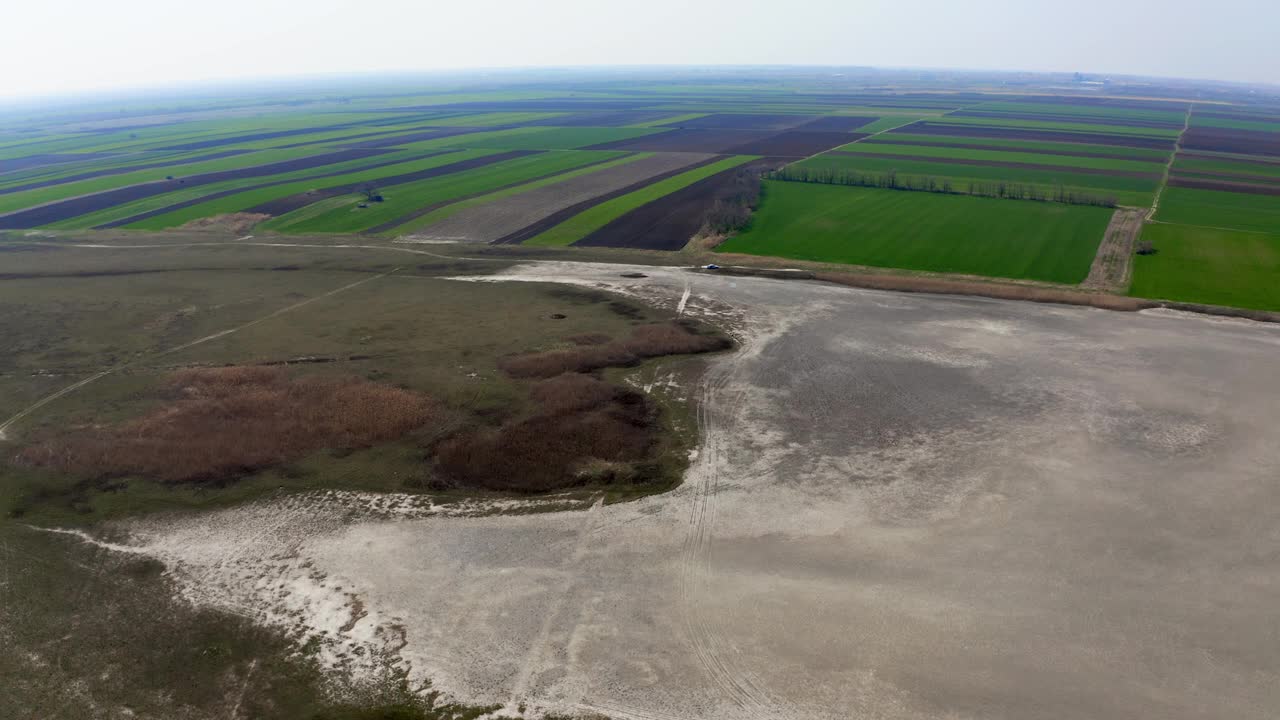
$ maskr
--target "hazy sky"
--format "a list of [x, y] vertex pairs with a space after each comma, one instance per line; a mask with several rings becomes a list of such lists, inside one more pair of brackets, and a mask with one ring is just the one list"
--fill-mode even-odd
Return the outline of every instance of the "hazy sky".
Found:
[[535, 0], [217, 0], [40, 0], [6, 3], [0, 53], [3, 69], [0, 96], [47, 95], [81, 90], [168, 84], [214, 79], [338, 72], [520, 66], [623, 64], [808, 64], [1076, 71], [1190, 77], [1280, 83], [1280, 3], [1275, 0], [1077, 0], [1066, 3], [1037, 0]]

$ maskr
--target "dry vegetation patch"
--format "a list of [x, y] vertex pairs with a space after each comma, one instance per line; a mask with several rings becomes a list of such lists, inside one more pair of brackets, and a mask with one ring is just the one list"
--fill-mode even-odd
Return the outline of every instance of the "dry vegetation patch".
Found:
[[270, 218], [270, 214], [241, 212], [218, 215], [192, 220], [178, 228], [186, 230], [207, 230], [233, 233], [238, 234], [249, 232], [257, 224]]
[[499, 367], [514, 378], [549, 378], [566, 373], [589, 372], [608, 367], [631, 367], [645, 359], [667, 355], [703, 353], [727, 349], [732, 343], [723, 336], [698, 333], [691, 324], [674, 322], [637, 326], [628, 339], [600, 344], [581, 343], [576, 348], [507, 356], [499, 361]]
[[168, 402], [137, 419], [109, 427], [90, 428], [33, 443], [19, 453], [18, 462], [91, 478], [136, 475], [168, 482], [222, 481], [287, 462], [324, 448], [362, 448], [393, 440], [438, 418], [439, 412], [430, 398], [405, 390], [357, 379], [290, 378], [281, 367], [228, 367], [179, 371], [168, 378], [163, 391]]
[[569, 374], [536, 383], [530, 393], [539, 406], [536, 415], [495, 428], [475, 429], [451, 436], [435, 449], [437, 469], [456, 484], [501, 491], [538, 492], [594, 483], [643, 482], [650, 478], [634, 463], [645, 459], [656, 440], [657, 412], [642, 394], [607, 383], [589, 375]]

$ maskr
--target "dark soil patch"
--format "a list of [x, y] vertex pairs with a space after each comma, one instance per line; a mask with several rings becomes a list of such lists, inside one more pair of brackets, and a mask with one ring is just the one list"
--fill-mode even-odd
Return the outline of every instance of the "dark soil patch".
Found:
[[513, 126], [496, 126], [483, 128], [460, 127], [437, 128], [396, 135], [389, 135], [356, 142], [342, 141], [342, 147], [361, 148], [387, 148], [409, 143], [451, 137], [481, 131], [495, 131], [509, 128]]
[[538, 120], [520, 124], [524, 126], [561, 127], [620, 127], [649, 122], [673, 116], [674, 112], [668, 111], [620, 110], [616, 111], [586, 112]]
[[1181, 146], [1186, 149], [1252, 155], [1280, 156], [1280, 133], [1255, 131], [1192, 127], [1183, 135]]
[[960, 137], [985, 137], [1053, 142], [1069, 142], [1102, 145], [1108, 145], [1167, 150], [1173, 150], [1175, 140], [1171, 138], [1152, 138], [1124, 135], [1007, 128], [986, 126], [937, 124], [924, 121], [920, 121], [894, 130], [885, 134], [903, 133]]
[[813, 132], [798, 130], [792, 130], [758, 140], [753, 140], [727, 150], [725, 154], [754, 155], [799, 158], [808, 157], [868, 136], [864, 134], [843, 132]]
[[760, 141], [776, 135], [775, 131], [759, 130], [708, 129], [681, 128], [651, 135], [599, 144], [586, 149], [597, 150], [623, 150], [649, 152], [683, 152], [726, 153], [731, 149], [748, 143]]
[[718, 204], [736, 202], [736, 198], [744, 192], [758, 192], [760, 173], [779, 168], [787, 159], [773, 158], [756, 161], [720, 172], [625, 214], [574, 244], [580, 246], [622, 247], [674, 251], [679, 250], [706, 225]]
[[32, 228], [177, 190], [225, 181], [265, 176], [302, 170], [364, 158], [387, 152], [383, 150], [359, 149], [346, 149], [313, 156], [274, 163], [129, 186], [59, 201], [9, 214], [0, 218], [0, 228]]
[[818, 116], [810, 115], [751, 113], [718, 113], [679, 122], [680, 128], [708, 129], [767, 130], [779, 131], [794, 128], [801, 125], [819, 120]]
[[355, 449], [389, 441], [437, 420], [439, 412], [432, 400], [405, 390], [356, 379], [291, 378], [281, 369], [264, 366], [182, 370], [169, 377], [165, 391], [169, 403], [140, 418], [112, 427], [87, 429], [29, 444], [17, 456], [18, 463], [55, 469], [72, 475], [93, 479], [136, 475], [167, 482], [217, 482], [288, 462], [325, 448]]
[[1174, 175], [1169, 178], [1169, 186], [1260, 195], [1280, 196], [1280, 185], [1253, 184], [1245, 182], [1237, 182], [1197, 178], [1179, 175]]
[[279, 216], [325, 199], [353, 193], [368, 185], [383, 187], [441, 176], [464, 171], [519, 157], [536, 154], [536, 151], [517, 150], [469, 159], [432, 168], [374, 179], [328, 187], [275, 199], [247, 209], [244, 212], [263, 213], [274, 216]]
[[636, 273], [624, 273], [620, 274], [620, 277], [631, 279], [637, 279], [649, 277], [643, 273]]
[[114, 153], [67, 153], [65, 154], [38, 154], [15, 158], [0, 159], [0, 173], [5, 173], [38, 167], [81, 161], [88, 161], [114, 157]]
[[635, 191], [657, 182], [717, 161], [719, 158], [709, 158], [700, 162], [688, 165], [650, 177], [611, 192], [602, 194], [558, 211], [516, 232], [495, 240], [495, 244], [513, 244], [520, 243], [539, 234], [592, 207], [612, 199]]
[[834, 115], [821, 117], [808, 123], [799, 126], [793, 129], [811, 132], [851, 132], [878, 119], [872, 116], [838, 116]]

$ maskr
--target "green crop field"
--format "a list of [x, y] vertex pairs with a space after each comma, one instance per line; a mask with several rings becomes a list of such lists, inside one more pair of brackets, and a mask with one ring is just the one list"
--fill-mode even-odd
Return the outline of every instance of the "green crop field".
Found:
[[1056, 131], [1079, 133], [1086, 136], [1090, 134], [1127, 135], [1175, 139], [1181, 132], [1181, 127], [1175, 129], [1140, 127], [1100, 123], [1030, 120], [1015, 118], [945, 116], [929, 121], [937, 124], [987, 126]]
[[1155, 220], [1169, 223], [1272, 233], [1280, 233], [1280, 199], [1274, 196], [1174, 187], [1168, 187], [1163, 194]]
[[935, 145], [991, 147], [1006, 148], [1013, 151], [1032, 152], [1043, 152], [1052, 151], [1100, 155], [1122, 155], [1162, 163], [1167, 161], [1172, 151], [1120, 146], [1091, 144], [1083, 142], [1057, 142], [969, 136], [930, 135], [896, 131], [873, 138], [866, 138], [858, 144], [892, 145], [918, 143], [925, 146]]
[[[88, 227], [167, 207], [176, 203], [242, 187], [254, 186], [268, 181], [275, 184], [224, 196], [131, 223], [128, 228], [156, 230], [178, 226], [201, 217], [238, 212], [269, 201], [312, 190], [360, 182], [367, 182], [398, 174], [424, 170], [499, 152], [492, 150], [459, 150], [372, 168], [364, 167], [374, 162], [384, 162], [391, 158], [387, 155], [359, 161], [347, 167], [333, 166], [336, 174], [307, 171], [253, 179], [230, 181], [182, 192], [158, 196], [54, 225], [58, 227]], [[404, 153], [411, 158], [421, 153]]]
[[910, 155], [925, 160], [936, 158], [989, 161], [1122, 171], [1129, 172], [1143, 172], [1159, 175], [1163, 170], [1163, 163], [1127, 160], [1056, 155], [1012, 151], [975, 149], [955, 147], [927, 147], [865, 141], [842, 146], [832, 152], [849, 153], [860, 155]]
[[1077, 117], [1091, 121], [1103, 122], [1107, 119], [1161, 122], [1179, 126], [1184, 122], [1185, 112], [1178, 110], [1165, 110], [1143, 109], [1089, 105], [1075, 105], [1063, 103], [994, 101], [981, 103], [965, 108], [972, 111], [1030, 114], [1042, 114]]
[[1280, 179], [1280, 162], [1252, 162], [1244, 160], [1209, 158], [1179, 154], [1176, 159], [1173, 167], [1177, 170], [1192, 173], [1211, 173], [1234, 174], [1249, 176], [1267, 177]]
[[1099, 195], [1114, 196], [1120, 205], [1147, 206], [1151, 204], [1159, 177], [1141, 178], [1072, 172], [1066, 169], [1058, 170], [997, 167], [861, 156], [844, 153], [830, 152], [798, 163], [796, 167], [818, 170], [846, 170], [870, 173], [885, 173], [895, 170], [900, 176], [927, 177], [950, 180], [961, 191], [969, 183], [1007, 182], [1033, 184], [1049, 190], [1060, 185]]
[[560, 151], [523, 157], [458, 173], [382, 188], [386, 201], [379, 203], [370, 203], [367, 208], [358, 208], [364, 195], [354, 194], [321, 201], [271, 220], [264, 224], [264, 229], [301, 233], [358, 232], [395, 220], [420, 208], [494, 190], [503, 187], [620, 156], [620, 152], [600, 151]]
[[602, 143], [629, 139], [663, 132], [667, 128], [632, 128], [586, 127], [562, 128], [548, 127], [550, 128], [534, 128], [529, 132], [508, 136], [484, 138], [468, 141], [467, 147], [484, 147], [517, 150], [569, 150]]
[[1280, 235], [1164, 224], [1149, 224], [1143, 229], [1142, 239], [1152, 242], [1157, 254], [1136, 257], [1130, 294], [1141, 297], [1280, 311]]
[[749, 230], [721, 245], [721, 251], [873, 266], [1074, 283], [1080, 282], [1086, 275], [1112, 213], [1103, 208], [889, 190], [768, 181], [755, 221]]
[[545, 246], [570, 245], [628, 212], [724, 170], [732, 168], [758, 158], [754, 156], [733, 156], [674, 176], [592, 207], [556, 226], [524, 242], [525, 245]]

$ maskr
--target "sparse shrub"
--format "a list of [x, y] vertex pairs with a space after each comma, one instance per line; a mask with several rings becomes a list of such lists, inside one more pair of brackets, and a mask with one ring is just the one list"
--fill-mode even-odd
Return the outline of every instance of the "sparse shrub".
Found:
[[722, 336], [697, 334], [681, 323], [660, 323], [636, 327], [629, 338], [600, 345], [584, 346], [572, 349], [509, 356], [499, 361], [499, 367], [514, 378], [548, 378], [570, 372], [588, 372], [608, 367], [627, 367], [636, 365], [643, 359], [667, 355], [701, 353], [726, 349], [732, 343]]
[[1137, 244], [1136, 251], [1137, 254], [1147, 256], [1156, 254], [1157, 251], [1153, 244], [1150, 240], [1142, 240]]

